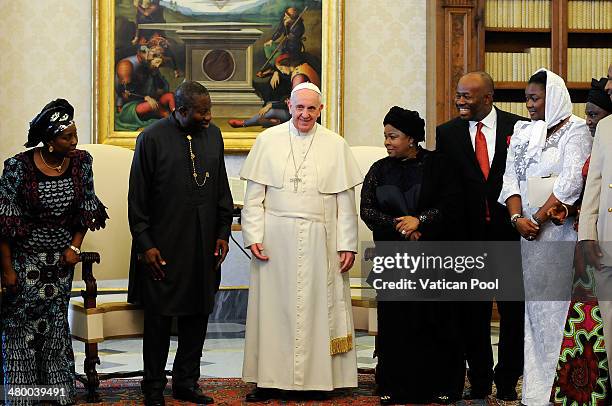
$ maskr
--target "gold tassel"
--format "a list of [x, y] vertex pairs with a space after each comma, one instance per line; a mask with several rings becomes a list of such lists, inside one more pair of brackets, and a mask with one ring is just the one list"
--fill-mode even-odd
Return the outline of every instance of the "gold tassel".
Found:
[[353, 347], [353, 338], [351, 333], [345, 337], [340, 337], [332, 339], [330, 343], [330, 354], [333, 355], [349, 352]]

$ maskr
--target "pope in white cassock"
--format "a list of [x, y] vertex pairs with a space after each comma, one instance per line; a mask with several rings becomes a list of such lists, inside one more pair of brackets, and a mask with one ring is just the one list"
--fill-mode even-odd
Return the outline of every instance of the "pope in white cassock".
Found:
[[357, 387], [357, 365], [353, 341], [354, 333], [348, 272], [353, 264], [358, 244], [354, 187], [362, 182], [363, 177], [345, 139], [316, 123], [323, 107], [319, 88], [310, 83], [302, 83], [293, 89], [289, 104], [292, 117], [289, 122], [267, 129], [259, 135], [244, 164], [240, 176], [248, 182], [242, 215], [242, 231], [245, 244], [253, 253], [248, 304], [243, 371], [243, 381], [257, 383], [257, 388], [247, 396], [246, 401], [260, 401], [276, 397], [274, 389], [304, 391], [330, 391], [336, 388]]

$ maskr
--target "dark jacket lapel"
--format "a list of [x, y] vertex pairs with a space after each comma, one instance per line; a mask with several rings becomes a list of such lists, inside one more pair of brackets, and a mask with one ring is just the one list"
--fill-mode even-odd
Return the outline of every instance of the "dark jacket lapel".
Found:
[[459, 144], [462, 151], [466, 156], [467, 162], [471, 163], [471, 165], [481, 173], [480, 168], [476, 159], [474, 148], [471, 139], [469, 129], [469, 121], [463, 120], [458, 120], [457, 125], [459, 129], [458, 133], [461, 134], [459, 138]]
[[513, 120], [506, 113], [495, 108], [497, 113], [496, 134], [495, 152], [490, 171], [492, 173], [503, 172], [505, 168], [509, 138], [512, 134], [514, 126]]

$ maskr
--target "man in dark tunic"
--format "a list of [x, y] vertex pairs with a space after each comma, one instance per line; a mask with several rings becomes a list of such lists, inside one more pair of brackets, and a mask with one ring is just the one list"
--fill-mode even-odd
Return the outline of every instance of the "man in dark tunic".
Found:
[[175, 94], [176, 109], [169, 117], [160, 120], [146, 129], [138, 136], [129, 180], [128, 215], [133, 241], [129, 280], [128, 301], [145, 307], [143, 348], [144, 376], [142, 386], [146, 405], [164, 405], [163, 390], [167, 382], [164, 372], [169, 348], [171, 320], [176, 315], [178, 323], [178, 347], [172, 371], [174, 398], [200, 404], [212, 403], [212, 399], [202, 393], [198, 386], [200, 361], [209, 315], [213, 308], [215, 295], [220, 283], [220, 265], [227, 253], [233, 206], [224, 161], [224, 148], [222, 136], [218, 127], [211, 123], [210, 98], [205, 87], [196, 82], [185, 82], [178, 87]]

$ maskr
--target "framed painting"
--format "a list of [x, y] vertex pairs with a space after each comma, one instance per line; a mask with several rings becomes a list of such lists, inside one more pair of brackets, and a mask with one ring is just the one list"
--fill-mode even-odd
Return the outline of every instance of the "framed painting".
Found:
[[325, 107], [321, 119], [323, 125], [342, 134], [343, 50], [343, 26], [344, 0], [93, 0], [94, 14], [94, 59], [93, 132], [95, 142], [133, 148], [138, 134], [145, 127], [170, 114], [174, 108], [173, 90], [185, 80], [195, 80], [205, 85], [211, 94], [213, 122], [222, 129], [226, 152], [241, 153], [249, 151], [257, 135], [265, 128], [287, 121], [289, 117], [286, 102], [292, 87], [303, 81], [310, 81], [321, 86]]

